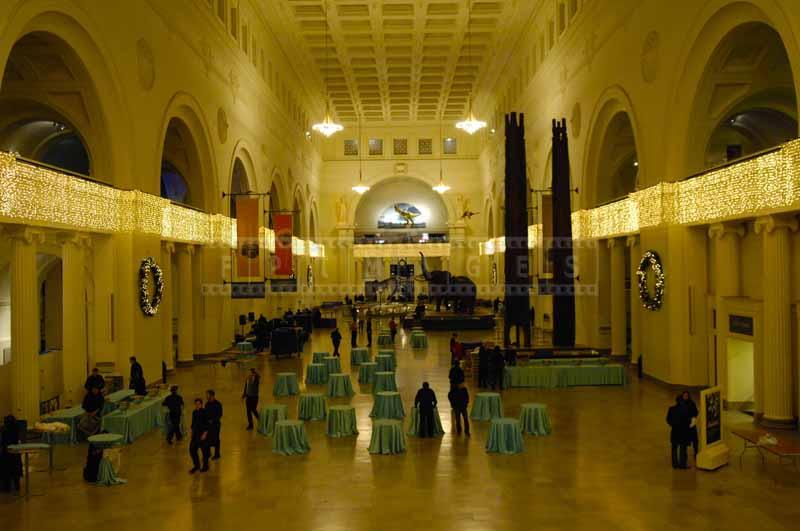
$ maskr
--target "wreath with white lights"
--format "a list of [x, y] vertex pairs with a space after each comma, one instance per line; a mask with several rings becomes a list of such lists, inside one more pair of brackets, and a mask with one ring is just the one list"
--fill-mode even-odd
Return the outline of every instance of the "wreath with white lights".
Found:
[[[665, 277], [662, 263], [657, 252], [648, 249], [644, 254], [641, 260], [637, 271], [638, 281], [639, 297], [643, 304], [644, 308], [653, 311], [660, 309], [663, 303], [663, 298], [665, 286]], [[648, 288], [648, 272], [652, 269], [655, 276], [654, 292], [652, 297]]]
[[[151, 317], [156, 315], [163, 296], [164, 285], [163, 272], [151, 256], [142, 260], [139, 271], [139, 283], [140, 307], [145, 316]], [[149, 293], [149, 278], [152, 274], [154, 287], [152, 298]]]

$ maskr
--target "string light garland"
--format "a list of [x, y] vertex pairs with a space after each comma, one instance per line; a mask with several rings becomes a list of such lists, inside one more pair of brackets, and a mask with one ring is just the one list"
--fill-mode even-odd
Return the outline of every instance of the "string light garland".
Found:
[[[151, 317], [156, 315], [163, 296], [164, 284], [163, 273], [161, 269], [152, 257], [146, 257], [141, 263], [139, 270], [139, 297], [140, 307], [145, 316]], [[152, 299], [149, 293], [149, 278], [152, 274], [154, 287]]]
[[[662, 306], [665, 287], [665, 277], [662, 263], [657, 251], [649, 250], [644, 253], [637, 270], [639, 297], [642, 302], [644, 308], [651, 311], [658, 311]], [[654, 292], [651, 297], [648, 287], [648, 272], [652, 269], [655, 276]]]

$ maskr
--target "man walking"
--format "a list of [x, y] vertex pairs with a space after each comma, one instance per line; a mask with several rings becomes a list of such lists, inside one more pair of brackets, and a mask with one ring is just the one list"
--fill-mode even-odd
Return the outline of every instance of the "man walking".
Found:
[[248, 424], [247, 430], [250, 431], [254, 429], [253, 418], [254, 416], [259, 421], [259, 414], [257, 409], [259, 400], [259, 394], [260, 376], [255, 368], [250, 368], [250, 372], [247, 377], [244, 386], [242, 398], [245, 401]]
[[350, 325], [351, 347], [352, 348], [356, 348], [357, 346], [358, 327], [357, 323], [354, 319]]
[[168, 413], [169, 421], [167, 437], [167, 443], [171, 445], [174, 437], [179, 441], [181, 441], [183, 436], [181, 430], [181, 425], [182, 413], [184, 406], [183, 398], [178, 393], [178, 386], [173, 385], [170, 389], [170, 395], [165, 398], [162, 405], [168, 409]]
[[434, 433], [434, 410], [438, 403], [435, 393], [429, 386], [429, 382], [423, 382], [422, 387], [417, 393], [415, 399], [415, 407], [419, 409], [420, 427], [420, 438], [433, 437]]
[[206, 419], [208, 423], [208, 434], [207, 441], [209, 453], [211, 448], [216, 449], [212, 460], [217, 460], [221, 458], [220, 449], [221, 443], [220, 439], [221, 425], [221, 419], [223, 415], [223, 411], [222, 404], [216, 398], [214, 390], [208, 390], [206, 393], [207, 398], [205, 407], [206, 415]]
[[146, 381], [144, 377], [143, 368], [134, 355], [129, 358], [131, 366], [130, 372], [129, 387], [135, 391], [136, 395], [143, 396], [147, 395], [146, 385]]
[[[191, 439], [189, 448], [189, 452], [193, 463], [193, 467], [189, 473], [193, 474], [199, 471], [204, 472], [208, 471], [209, 452], [208, 443], [208, 426], [205, 408], [203, 408], [203, 400], [197, 397], [194, 401], [194, 410], [192, 414], [191, 433]], [[202, 452], [203, 460], [202, 469], [198, 452]]]
[[455, 417], [456, 431], [457, 435], [461, 435], [462, 427], [461, 421], [463, 417], [464, 432], [466, 436], [470, 438], [470, 431], [469, 420], [467, 412], [469, 400], [469, 393], [463, 382], [452, 388], [448, 395], [452, 410]]
[[676, 399], [676, 404], [669, 408], [666, 419], [667, 424], [671, 427], [671, 443], [672, 465], [673, 469], [684, 469], [688, 468], [688, 451], [690, 419], [688, 410], [682, 396], [679, 395]]
[[371, 317], [367, 317], [366, 325], [367, 343], [367, 347], [371, 348], [372, 344], [372, 321]]
[[338, 328], [334, 328], [330, 335], [334, 349], [333, 356], [338, 357], [340, 356], [339, 349], [341, 343], [342, 337], [341, 333], [339, 332]]
[[479, 388], [487, 388], [489, 379], [489, 354], [485, 346], [483, 344], [479, 347], [478, 364], [478, 378], [479, 382], [478, 384]]

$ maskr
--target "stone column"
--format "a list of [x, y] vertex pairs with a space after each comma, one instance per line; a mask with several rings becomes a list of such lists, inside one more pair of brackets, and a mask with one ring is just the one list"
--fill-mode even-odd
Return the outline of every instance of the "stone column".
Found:
[[773, 427], [794, 427], [796, 419], [793, 404], [793, 373], [791, 331], [791, 255], [790, 232], [798, 230], [797, 218], [790, 217], [766, 216], [756, 220], [756, 232], [762, 234], [763, 246], [763, 343], [762, 366], [763, 411], [762, 424]]
[[627, 238], [626, 243], [630, 251], [630, 301], [631, 323], [631, 362], [638, 364], [639, 356], [645, 354], [641, 352], [641, 311], [642, 307], [637, 288], [638, 279], [637, 274], [640, 258], [641, 260], [641, 248], [638, 235], [632, 235]]
[[191, 363], [194, 359], [194, 317], [193, 276], [192, 257], [194, 253], [194, 247], [190, 245], [180, 245], [177, 249], [178, 285], [178, 361], [182, 363]]
[[173, 316], [173, 289], [172, 282], [176, 280], [172, 276], [172, 255], [175, 251], [175, 244], [170, 242], [164, 242], [162, 246], [161, 261], [160, 266], [162, 270], [164, 282], [164, 291], [159, 311], [162, 322], [162, 358], [166, 365], [168, 370], [174, 369], [174, 365]]
[[714, 270], [715, 293], [719, 310], [719, 299], [723, 297], [738, 296], [740, 292], [740, 239], [744, 234], [744, 227], [740, 224], [717, 223], [709, 226], [709, 236], [714, 242], [715, 253]]
[[625, 246], [623, 241], [619, 239], [611, 239], [607, 241], [610, 252], [610, 297], [611, 319], [611, 356], [625, 356], [627, 352], [627, 322], [625, 294]]
[[11, 305], [11, 404], [13, 414], [20, 419], [26, 419], [31, 424], [39, 419], [40, 393], [39, 343], [39, 298], [37, 260], [37, 245], [43, 242], [43, 233], [24, 226], [16, 226], [5, 229], [11, 240], [10, 285]]
[[86, 234], [67, 232], [59, 235], [58, 239], [62, 247], [63, 309], [62, 314], [63, 340], [62, 361], [62, 403], [66, 406], [79, 404], [84, 393], [83, 385], [88, 372], [87, 332], [86, 319], [85, 250], [90, 240]]

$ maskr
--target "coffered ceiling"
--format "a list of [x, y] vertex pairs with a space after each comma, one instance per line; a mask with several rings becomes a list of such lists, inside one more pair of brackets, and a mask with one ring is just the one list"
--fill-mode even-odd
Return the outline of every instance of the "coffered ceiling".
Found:
[[[471, 0], [471, 9], [466, 8], [468, 0], [276, 0], [279, 4], [283, 30], [287, 31], [304, 57], [302, 63], [313, 65], [324, 86], [326, 80], [334, 116], [344, 122], [355, 122], [360, 114], [365, 123], [402, 122], [421, 122], [462, 119], [467, 111], [468, 99], [490, 63], [503, 57], [516, 40], [508, 31], [514, 20], [527, 19], [537, 2], [533, 0]], [[326, 51], [326, 6], [328, 11], [328, 46]]]

